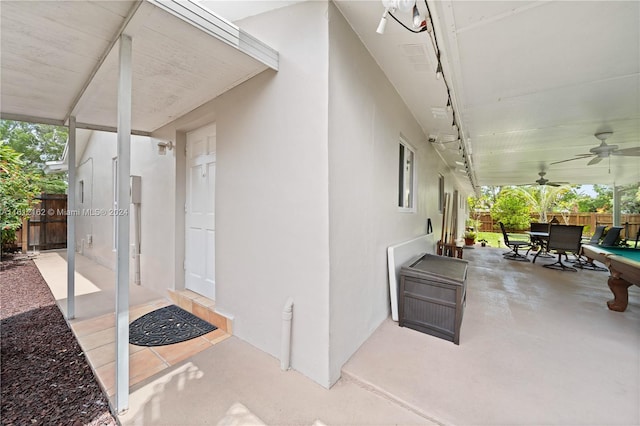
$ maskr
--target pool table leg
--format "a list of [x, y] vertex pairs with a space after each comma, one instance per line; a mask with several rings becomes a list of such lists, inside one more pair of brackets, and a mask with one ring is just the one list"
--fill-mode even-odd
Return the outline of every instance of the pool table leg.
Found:
[[614, 295], [614, 299], [608, 301], [607, 305], [610, 310], [619, 312], [623, 312], [626, 310], [628, 303], [628, 289], [632, 284], [622, 279], [617, 277], [611, 276], [608, 280], [608, 285], [610, 289]]

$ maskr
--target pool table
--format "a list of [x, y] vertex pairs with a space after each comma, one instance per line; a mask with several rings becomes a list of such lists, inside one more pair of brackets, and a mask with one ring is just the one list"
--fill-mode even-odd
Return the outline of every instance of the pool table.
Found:
[[609, 309], [614, 311], [623, 312], [627, 308], [628, 302], [628, 288], [632, 285], [640, 286], [640, 249], [615, 247], [604, 247], [592, 245], [582, 245], [582, 253], [591, 261], [596, 260], [605, 264], [609, 270], [611, 275], [608, 281], [608, 285], [614, 295], [614, 299], [607, 302]]

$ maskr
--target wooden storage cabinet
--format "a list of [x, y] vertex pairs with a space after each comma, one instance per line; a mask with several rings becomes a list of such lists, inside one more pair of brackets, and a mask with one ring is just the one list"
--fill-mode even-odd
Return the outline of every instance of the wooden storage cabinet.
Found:
[[406, 327], [459, 344], [460, 331], [466, 299], [466, 289], [467, 261], [453, 258], [425, 254], [403, 266], [400, 271], [399, 306], [399, 323], [400, 327]]

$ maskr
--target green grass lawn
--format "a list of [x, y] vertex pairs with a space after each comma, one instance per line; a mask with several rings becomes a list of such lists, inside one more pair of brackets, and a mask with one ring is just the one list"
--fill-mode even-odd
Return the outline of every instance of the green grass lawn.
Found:
[[502, 233], [488, 232], [477, 232], [476, 243], [483, 239], [487, 240], [487, 245], [491, 247], [504, 247], [504, 245]]
[[[479, 243], [480, 240], [484, 239], [487, 241], [487, 245], [491, 247], [505, 247], [502, 233], [488, 232], [477, 232], [476, 243]], [[517, 240], [527, 240], [528, 242], [529, 237], [527, 234], [509, 233], [510, 238]]]

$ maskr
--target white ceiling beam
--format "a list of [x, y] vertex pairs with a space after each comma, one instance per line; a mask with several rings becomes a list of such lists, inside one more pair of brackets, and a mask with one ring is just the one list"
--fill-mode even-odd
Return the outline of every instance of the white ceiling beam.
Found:
[[20, 114], [4, 113], [0, 113], [0, 119], [4, 120], [17, 121], [28, 122], [32, 123], [45, 124], [57, 126], [65, 126], [65, 120], [53, 119], [35, 116]]
[[152, 4], [164, 10], [174, 16], [182, 20], [231, 46], [261, 62], [274, 70], [278, 70], [279, 62], [279, 56], [278, 52], [247, 33], [225, 19], [192, 1], [176, 0], [147, 0]]
[[[28, 115], [5, 113], [0, 113], [0, 119], [5, 120], [18, 121], [41, 124], [45, 124], [66, 127], [66, 120], [60, 120]], [[117, 127], [99, 125], [88, 123], [76, 123], [76, 129], [80, 129], [100, 131], [115, 133], [117, 133]], [[151, 132], [139, 130], [132, 130], [130, 134], [140, 136], [151, 136]]]
[[[77, 123], [76, 126], [77, 128], [82, 129], [100, 131], [115, 133], [119, 132], [118, 131], [117, 127], [98, 125], [87, 123]], [[151, 132], [139, 130], [131, 130], [131, 135], [144, 136], [151, 136]]]

